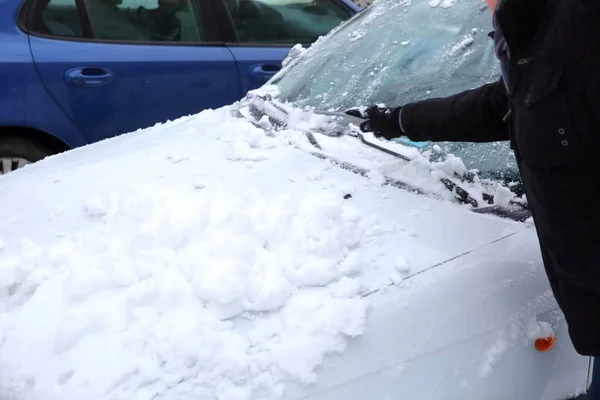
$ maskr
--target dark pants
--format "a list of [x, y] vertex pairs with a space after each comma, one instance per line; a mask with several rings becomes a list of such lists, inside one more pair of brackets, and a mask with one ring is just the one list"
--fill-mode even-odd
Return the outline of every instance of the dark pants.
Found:
[[[580, 355], [600, 358], [600, 268], [598, 268], [598, 243], [600, 243], [600, 213], [596, 202], [582, 199], [595, 199], [600, 191], [600, 167], [590, 167], [587, 172], [583, 167], [535, 168], [522, 161], [520, 165], [527, 198], [535, 223], [545, 268], [553, 294], [566, 320], [571, 341], [575, 349]], [[574, 188], [586, 187], [581, 190]]]
[[578, 398], [578, 400], [600, 400], [600, 359], [598, 360], [594, 359], [594, 365], [592, 375], [592, 379], [589, 390], [588, 390], [587, 394], [583, 396]]

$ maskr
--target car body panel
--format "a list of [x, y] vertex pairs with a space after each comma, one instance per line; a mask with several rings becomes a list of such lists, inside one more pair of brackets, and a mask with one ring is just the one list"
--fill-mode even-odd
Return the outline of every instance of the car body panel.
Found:
[[[218, 110], [111, 139], [62, 154], [25, 167], [0, 179], [0, 191], [10, 191], [12, 196], [0, 198], [0, 209], [12, 217], [1, 218], [0, 226], [4, 232], [10, 232], [3, 255], [9, 256], [23, 236], [36, 243], [53, 243], [57, 234], [83, 230], [99, 221], [82, 217], [83, 207], [98, 196], [127, 190], [135, 182], [162, 182], [173, 185], [201, 182], [206, 187], [217, 188], [225, 182], [237, 191], [257, 191], [268, 198], [282, 194], [297, 196], [319, 185], [337, 190], [341, 197], [350, 192], [349, 202], [363, 214], [376, 216], [383, 229], [377, 240], [364, 245], [364, 256], [370, 266], [363, 274], [363, 295], [370, 301], [366, 334], [352, 341], [342, 354], [329, 355], [319, 370], [316, 384], [309, 386], [288, 384], [287, 399], [331, 399], [398, 398], [403, 400], [484, 398], [489, 399], [523, 398], [541, 400], [559, 400], [563, 395], [585, 387], [588, 361], [574, 352], [545, 278], [533, 226], [495, 217], [476, 214], [461, 206], [385, 185], [343, 169], [289, 145], [271, 149], [267, 160], [258, 163], [230, 162], [224, 170], [222, 155], [231, 143], [218, 139], [219, 133], [232, 127], [227, 111]], [[535, 321], [544, 321], [554, 326], [558, 337], [557, 347], [546, 353], [538, 353], [533, 346]], [[212, 134], [197, 135], [198, 127], [207, 128], [206, 117], [220, 112], [224, 123], [211, 126]], [[410, 266], [410, 274], [398, 279], [396, 262], [401, 254]], [[44, 193], [44, 201], [27, 195], [32, 184]], [[120, 171], [118, 175], [105, 176], [107, 168]]]
[[289, 48], [285, 47], [275, 48], [261, 47], [229, 46], [231, 52], [236, 60], [238, 71], [240, 77], [241, 91], [245, 95], [249, 90], [253, 90], [262, 86], [272, 78], [281, 68], [282, 60], [286, 57], [289, 52]]
[[17, 14], [19, 7], [19, 2], [4, 1], [0, 3], [0, 59], [2, 63], [0, 70], [0, 133], [8, 132], [8, 127], [22, 127], [40, 130], [52, 135], [59, 139], [69, 146], [74, 147], [86, 144], [79, 131], [57, 106], [41, 84], [34, 66], [29, 48], [27, 35], [20, 31], [13, 25], [11, 30], [8, 24], [14, 24], [13, 16]]
[[[3, 80], [0, 84], [0, 100], [2, 104], [0, 125], [33, 128], [55, 136], [70, 147], [76, 147], [198, 112], [204, 109], [221, 107], [240, 99], [249, 89], [258, 87], [272, 77], [271, 68], [280, 66], [291, 46], [261, 46], [245, 49], [230, 49], [221, 42], [209, 43], [187, 43], [183, 45], [128, 43], [114, 43], [80, 40], [69, 40], [31, 35], [30, 39], [20, 28], [19, 14], [23, 0], [3, 0], [0, 4], [0, 34], [3, 45], [0, 54]], [[82, 87], [77, 78], [88, 67], [107, 72], [107, 82], [93, 87]], [[207, 14], [211, 8], [203, 4], [203, 12]], [[355, 5], [349, 5], [353, 13], [359, 11]], [[351, 4], [350, 0], [341, 0], [345, 5]]]
[[[553, 298], [539, 259], [534, 229], [526, 229], [516, 234], [369, 296], [372, 306], [369, 332], [349, 345], [342, 355], [332, 355], [321, 369], [319, 382], [311, 388], [299, 387], [290, 390], [287, 398], [321, 400], [340, 398], [356, 400], [365, 398], [414, 400], [509, 399], [560, 400], [586, 388], [589, 359], [576, 354], [570, 341], [566, 324]], [[546, 354], [534, 349], [535, 329], [540, 322], [547, 322], [552, 326], [557, 337], [557, 345]]]
[[[231, 53], [224, 47], [161, 46], [100, 43], [92, 42], [72, 42], [31, 36], [31, 50], [42, 81], [55, 99], [80, 128], [90, 143], [119, 134], [125, 133], [198, 112], [206, 108], [213, 108], [233, 102], [240, 96], [237, 69]], [[79, 68], [95, 68], [110, 71], [114, 77], [104, 85], [97, 87], [85, 87], [68, 85], [65, 81], [67, 71]]]

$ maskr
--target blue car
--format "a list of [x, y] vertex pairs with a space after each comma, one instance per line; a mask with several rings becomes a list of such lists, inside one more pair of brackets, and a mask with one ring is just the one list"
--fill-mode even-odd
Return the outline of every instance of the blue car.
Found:
[[261, 86], [281, 68], [281, 62], [295, 43], [309, 45], [360, 10], [351, 0], [0, 0], [0, 173], [5, 173], [46, 156], [210, 108], [215, 108], [238, 101], [250, 90]]

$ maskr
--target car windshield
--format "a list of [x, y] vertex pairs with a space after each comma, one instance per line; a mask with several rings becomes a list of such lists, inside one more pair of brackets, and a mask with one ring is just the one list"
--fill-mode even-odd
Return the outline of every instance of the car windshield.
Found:
[[[279, 87], [281, 98], [299, 107], [309, 106], [324, 110], [342, 110], [356, 106], [365, 106], [377, 103], [394, 106], [432, 97], [442, 97], [473, 88], [498, 79], [500, 75], [499, 64], [495, 56], [493, 40], [488, 36], [492, 29], [491, 14], [485, 3], [478, 0], [379, 0], [355, 17], [318, 42], [273, 82]], [[468, 168], [478, 170], [482, 177], [501, 179], [508, 182], [520, 182], [514, 157], [507, 142], [491, 143], [411, 143], [402, 139], [397, 140], [418, 147], [433, 161], [450, 154], [461, 158]], [[429, 151], [437, 144], [436, 151]]]

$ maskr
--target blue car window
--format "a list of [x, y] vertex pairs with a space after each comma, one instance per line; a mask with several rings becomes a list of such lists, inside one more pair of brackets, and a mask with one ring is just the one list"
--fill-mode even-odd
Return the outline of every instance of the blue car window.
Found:
[[82, 24], [75, 0], [50, 0], [43, 8], [34, 11], [34, 16], [30, 28], [33, 32], [48, 35], [62, 37], [83, 37], [83, 31]]
[[[202, 42], [204, 38], [202, 24], [199, 20], [199, 13], [193, 0], [83, 0], [89, 21], [93, 39], [132, 42]], [[32, 32], [61, 37], [83, 37], [80, 16], [78, 12], [75, 0], [51, 0], [40, 11], [31, 28]]]
[[94, 38], [101, 39], [133, 41], [197, 42], [202, 40], [202, 31], [197, 17], [198, 13], [191, 0], [134, 1], [130, 0], [84, 0], [89, 18]]
[[249, 44], [284, 44], [309, 43], [313, 42], [350, 17], [350, 12], [334, 0], [227, 0], [226, 3], [237, 33], [239, 43]]

